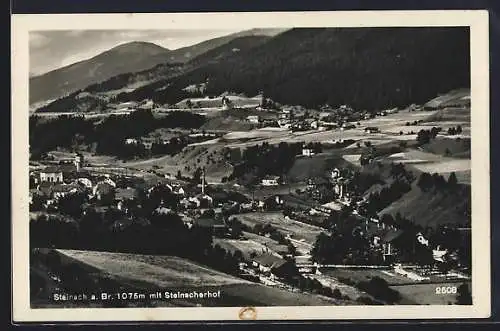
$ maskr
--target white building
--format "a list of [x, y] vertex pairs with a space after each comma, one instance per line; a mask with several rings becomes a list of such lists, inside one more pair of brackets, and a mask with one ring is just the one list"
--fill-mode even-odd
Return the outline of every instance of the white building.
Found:
[[179, 195], [181, 196], [185, 195], [185, 192], [181, 185], [172, 183], [173, 184], [166, 184], [166, 185], [170, 190], [173, 194]]
[[277, 186], [280, 184], [278, 183], [279, 177], [277, 176], [268, 176], [263, 179], [262, 178], [261, 184], [264, 186]]
[[132, 138], [128, 138], [125, 140], [125, 144], [137, 144], [138, 142], [136, 139]]
[[40, 181], [43, 182], [62, 183], [63, 181], [63, 172], [57, 167], [49, 166], [40, 172]]
[[93, 185], [90, 179], [86, 178], [79, 178], [78, 177], [77, 182], [82, 184], [83, 185], [88, 188], [92, 188], [93, 186]]
[[305, 156], [309, 156], [309, 157], [314, 155], [314, 151], [310, 148], [303, 148], [302, 151], [302, 155]]
[[337, 168], [333, 169], [330, 173], [330, 176], [332, 179], [336, 179], [340, 177], [340, 170]]
[[260, 123], [259, 122], [259, 116], [255, 115], [248, 115], [250, 116], [246, 116], [248, 117], [246, 118], [248, 122], [256, 124]]

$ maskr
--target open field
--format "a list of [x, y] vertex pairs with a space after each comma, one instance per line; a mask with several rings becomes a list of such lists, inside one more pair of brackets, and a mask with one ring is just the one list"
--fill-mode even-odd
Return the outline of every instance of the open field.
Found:
[[353, 269], [331, 268], [323, 268], [319, 270], [325, 275], [331, 276], [337, 278], [349, 278], [353, 281], [357, 282], [364, 281], [369, 281], [373, 277], [378, 277], [384, 279], [390, 285], [404, 284], [409, 282], [410, 279], [393, 273], [389, 270], [365, 269]]
[[248, 232], [243, 232], [243, 236], [254, 242], [260, 243], [261, 245], [266, 246], [271, 250], [275, 251], [286, 250], [287, 246], [279, 244], [278, 242], [270, 238], [252, 233]]
[[336, 289], [340, 290], [341, 294], [344, 296], [348, 296], [351, 300], [355, 300], [361, 296], [366, 297], [373, 298], [372, 296], [360, 290], [353, 286], [345, 284], [339, 281], [335, 278], [324, 274], [319, 275], [309, 275], [310, 278], [318, 280], [322, 285], [331, 287], [332, 289]]
[[398, 153], [385, 157], [386, 160], [396, 163], [408, 164], [422, 172], [434, 173], [438, 173], [447, 178], [451, 172], [455, 172], [459, 183], [470, 184], [471, 159], [462, 158], [446, 157], [420, 150], [409, 150], [409, 151]]
[[57, 250], [59, 253], [92, 267], [112, 275], [134, 281], [143, 282], [159, 287], [165, 287], [220, 286], [230, 284], [248, 283], [247, 281], [213, 270], [209, 268], [181, 258], [169, 256], [153, 256], [136, 254], [116, 253], [88, 251], [64, 250]]
[[237, 217], [242, 223], [252, 227], [258, 224], [270, 224], [274, 227], [283, 232], [290, 235], [292, 239], [303, 241], [311, 245], [315, 243], [317, 236], [324, 230], [318, 227], [292, 220], [286, 220], [281, 212], [257, 212], [253, 213], [242, 214]]
[[273, 251], [272, 247], [267, 247], [263, 244], [253, 240], [223, 239], [218, 238], [214, 238], [213, 243], [233, 253], [238, 250], [241, 251], [245, 259], [250, 259], [252, 253], [256, 253], [258, 255], [267, 252], [274, 254], [278, 254]]
[[360, 160], [361, 154], [345, 154], [344, 156], [343, 154], [343, 159], [347, 161], [356, 166], [360, 166]]
[[329, 177], [329, 172], [335, 168], [344, 168], [348, 167], [353, 168], [355, 167], [347, 160], [342, 155], [346, 152], [342, 149], [323, 149], [323, 153], [316, 154], [310, 157], [301, 157], [297, 158], [287, 175], [287, 179], [291, 181], [303, 181], [309, 178], [316, 177], [322, 177], [328, 175]]
[[225, 162], [223, 152], [224, 144], [198, 144], [186, 147], [183, 151], [173, 156], [168, 155], [145, 160], [131, 161], [121, 164], [124, 166], [139, 169], [148, 170], [154, 167], [156, 172], [163, 174], [169, 174], [175, 176], [179, 170], [183, 175], [189, 175], [193, 174], [197, 167], [205, 165], [206, 171], [206, 178], [208, 182], [220, 183], [222, 177], [227, 176], [232, 172], [232, 166]]

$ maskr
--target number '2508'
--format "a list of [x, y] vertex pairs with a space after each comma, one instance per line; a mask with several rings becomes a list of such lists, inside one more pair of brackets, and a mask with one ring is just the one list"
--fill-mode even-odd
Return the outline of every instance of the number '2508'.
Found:
[[443, 286], [439, 287], [436, 287], [435, 290], [435, 294], [456, 294], [457, 292], [457, 287], [455, 286]]

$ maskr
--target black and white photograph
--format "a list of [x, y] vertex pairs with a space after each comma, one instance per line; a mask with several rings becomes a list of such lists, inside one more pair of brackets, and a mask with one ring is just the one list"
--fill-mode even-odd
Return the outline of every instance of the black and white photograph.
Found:
[[[67, 14], [19, 27], [17, 66], [12, 79], [26, 85], [20, 86], [13, 135], [18, 136], [14, 159], [14, 233], [15, 267], [21, 271], [16, 279], [23, 313], [61, 318], [75, 308], [88, 308], [96, 313], [117, 312], [122, 319], [132, 318], [134, 309], [143, 312], [139, 319], [175, 319], [185, 310], [183, 319], [206, 319], [195, 312], [217, 307], [224, 319], [335, 318], [348, 318], [394, 318], [420, 312], [419, 318], [489, 315], [489, 237], [488, 102], [487, 36], [472, 38], [473, 33], [487, 32], [487, 15], [443, 13], [443, 24], [426, 24], [426, 14], [387, 17], [387, 26], [369, 23], [368, 17], [341, 19], [340, 14], [291, 13], [213, 14], [192, 14], [185, 18], [114, 14], [92, 20], [92, 13], [79, 23]], [[36, 14], [18, 19], [35, 22]], [[169, 315], [170, 308], [183, 308]]]

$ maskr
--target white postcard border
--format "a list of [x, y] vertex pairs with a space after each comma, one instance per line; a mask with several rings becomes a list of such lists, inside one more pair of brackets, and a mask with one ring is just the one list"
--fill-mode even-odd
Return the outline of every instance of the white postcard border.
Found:
[[133, 321], [162, 321], [237, 320], [241, 307], [217, 308], [113, 308], [31, 309], [29, 295], [29, 266], [28, 177], [26, 173], [28, 166], [28, 88], [29, 66], [28, 32], [37, 30], [120, 29], [238, 29], [292, 27], [366, 27], [381, 26], [388, 27], [411, 26], [470, 26], [471, 70], [471, 133], [472, 155], [471, 159], [472, 201], [472, 284], [473, 306], [442, 305], [343, 306], [256, 307], [256, 320], [296, 320], [413, 319], [488, 318], [491, 312], [490, 245], [489, 114], [489, 59], [488, 12], [484, 10], [437, 10], [433, 11], [368, 11], [346, 12], [279, 12], [246, 13], [94, 14], [48, 14], [12, 15], [12, 58], [12, 231], [13, 253], [12, 258], [13, 312], [12, 318], [14, 322], [40, 322]]

